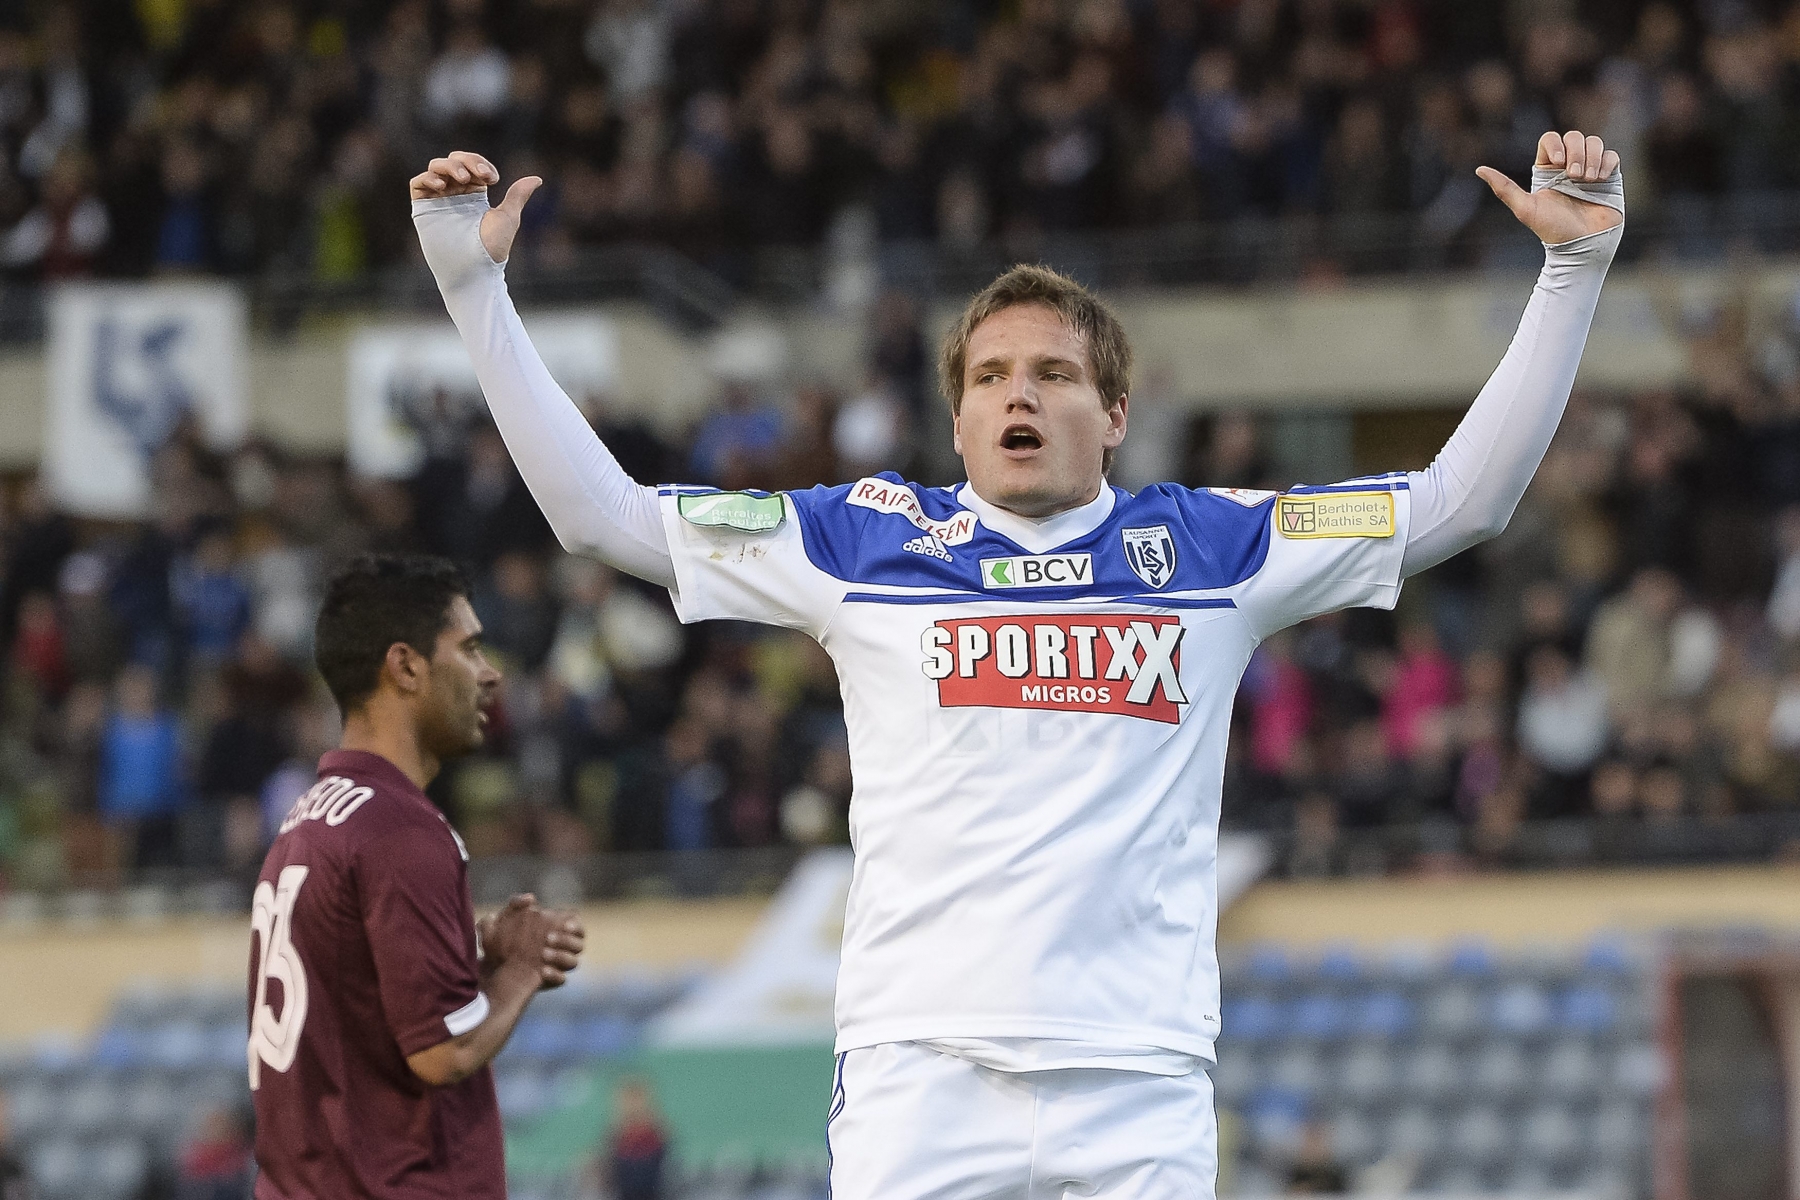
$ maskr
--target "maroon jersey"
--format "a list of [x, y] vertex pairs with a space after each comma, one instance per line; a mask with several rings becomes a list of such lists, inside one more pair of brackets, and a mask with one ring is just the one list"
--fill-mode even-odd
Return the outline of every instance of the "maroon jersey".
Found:
[[373, 753], [335, 750], [321, 758], [318, 783], [295, 803], [267, 855], [254, 896], [250, 972], [249, 1073], [256, 1113], [257, 1200], [425, 1200], [504, 1198], [503, 1129], [488, 1067], [459, 1084], [434, 1089], [411, 1072], [405, 1058], [475, 1028], [489, 1011], [478, 980], [476, 934], [463, 845], [439, 811], [392, 763]]

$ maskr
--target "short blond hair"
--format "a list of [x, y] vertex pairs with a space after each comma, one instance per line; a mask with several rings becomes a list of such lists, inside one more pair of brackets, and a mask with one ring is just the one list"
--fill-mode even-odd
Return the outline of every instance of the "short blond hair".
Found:
[[[944, 340], [939, 361], [940, 387], [954, 414], [960, 412], [969, 343], [976, 328], [988, 318], [1010, 307], [1037, 304], [1051, 309], [1085, 341], [1090, 373], [1106, 409], [1111, 411], [1129, 392], [1133, 356], [1122, 325], [1108, 306], [1078, 282], [1050, 268], [1032, 263], [1013, 266], [973, 297]], [[1106, 449], [1102, 464], [1103, 474], [1111, 473], [1116, 450]]]

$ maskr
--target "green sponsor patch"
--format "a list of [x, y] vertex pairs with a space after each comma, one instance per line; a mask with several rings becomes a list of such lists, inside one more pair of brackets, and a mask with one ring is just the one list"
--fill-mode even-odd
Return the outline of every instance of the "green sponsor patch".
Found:
[[742, 492], [720, 492], [716, 493], [684, 494], [677, 497], [678, 512], [685, 521], [698, 526], [723, 527], [745, 533], [759, 533], [776, 529], [785, 519], [784, 499], [779, 495], [757, 496]]

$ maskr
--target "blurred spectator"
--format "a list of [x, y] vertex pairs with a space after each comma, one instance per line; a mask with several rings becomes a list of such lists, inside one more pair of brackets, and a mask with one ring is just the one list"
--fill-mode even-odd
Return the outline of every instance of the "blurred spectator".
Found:
[[1285, 1195], [1343, 1195], [1349, 1191], [1349, 1177], [1347, 1171], [1336, 1159], [1331, 1150], [1329, 1127], [1317, 1121], [1308, 1123], [1303, 1133], [1299, 1150], [1289, 1171]]
[[1584, 775], [1605, 749], [1608, 735], [1607, 692], [1601, 681], [1590, 672], [1579, 670], [1560, 649], [1545, 644], [1533, 651], [1526, 665], [1526, 686], [1518, 712], [1518, 734], [1521, 752], [1531, 761], [1544, 769], [1558, 785], [1553, 804], [1559, 811], [1568, 804], [1568, 793], [1562, 786]]
[[668, 1133], [646, 1082], [632, 1077], [622, 1082], [614, 1092], [613, 1125], [607, 1136], [606, 1151], [610, 1181], [618, 1200], [661, 1200], [664, 1194], [664, 1165], [669, 1149]]
[[1544, 128], [1598, 127], [1643, 171], [1636, 185], [1677, 250], [1722, 244], [1706, 206], [1720, 194], [1748, 197], [1747, 214], [1797, 185], [1788, 4], [1702, 21], [1683, 7], [1641, 2], [1547, 18], [1532, 4], [1465, 19], [1340, 0], [1258, 4], [1229, 14], [1179, 3], [920, 8], [903, 28], [851, 6], [670, 5], [650, 0], [538, 5], [527, 22], [460, 3], [442, 11], [408, 0], [371, 0], [343, 19], [235, 0], [148, 8], [122, 21], [90, 0], [73, 0], [20, 15], [0, 46], [0, 226], [0, 258], [13, 271], [42, 277], [163, 270], [312, 270], [327, 281], [409, 260], [410, 247], [376, 227], [401, 209], [379, 201], [431, 150], [462, 144], [552, 181], [533, 213], [532, 242], [566, 264], [577, 248], [606, 241], [661, 240], [734, 280], [755, 274], [760, 250], [816, 247], [838, 211], [868, 205], [884, 238], [962, 248], [993, 238], [1221, 221], [1280, 222], [1305, 241], [1321, 215], [1336, 236], [1314, 250], [1320, 270], [1394, 266], [1366, 235], [1371, 217], [1416, 217], [1426, 249], [1449, 247], [1488, 205], [1467, 169], [1479, 160], [1522, 174]]
[[115, 685], [113, 709], [105, 724], [100, 745], [99, 808], [101, 815], [123, 834], [130, 866], [177, 866], [179, 858], [177, 820], [188, 799], [182, 759], [181, 731], [175, 714], [159, 702], [157, 679], [148, 667], [133, 664], [121, 672]]
[[35, 1192], [28, 1174], [23, 1164], [15, 1155], [12, 1148], [5, 1093], [0, 1091], [0, 1200], [34, 1200]]
[[178, 1159], [175, 1200], [239, 1200], [246, 1195], [255, 1174], [249, 1125], [244, 1114], [235, 1108], [222, 1106], [207, 1111], [201, 1118], [193, 1135], [182, 1148]]
[[1608, 703], [1615, 716], [1653, 705], [1671, 690], [1671, 626], [1681, 600], [1681, 584], [1669, 570], [1648, 567], [1634, 576], [1627, 590], [1603, 603], [1595, 613], [1588, 637], [1587, 665], [1605, 688]]
[[228, 531], [214, 530], [204, 535], [191, 553], [175, 562], [171, 584], [190, 653], [198, 666], [213, 667], [223, 663], [235, 649], [251, 618], [251, 596], [248, 588], [236, 572], [234, 545]]
[[695, 437], [689, 461], [696, 481], [716, 483], [726, 488], [739, 487], [775, 457], [783, 432], [783, 422], [780, 412], [759, 400], [748, 384], [727, 381], [718, 409], [703, 422]]
[[61, 151], [41, 181], [38, 204], [28, 212], [0, 240], [0, 266], [32, 274], [47, 281], [87, 275], [106, 244], [112, 228], [107, 208], [91, 188], [91, 166], [84, 153], [70, 147]]
[[1450, 707], [1458, 698], [1457, 665], [1442, 649], [1431, 626], [1419, 623], [1408, 623], [1400, 630], [1400, 655], [1383, 699], [1383, 727], [1389, 753], [1397, 758], [1408, 758], [1420, 746], [1422, 722]]

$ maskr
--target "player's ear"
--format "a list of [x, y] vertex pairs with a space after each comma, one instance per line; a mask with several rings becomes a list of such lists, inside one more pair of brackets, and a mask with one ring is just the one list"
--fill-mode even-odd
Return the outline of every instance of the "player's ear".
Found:
[[1103, 438], [1103, 445], [1109, 449], [1117, 448], [1123, 441], [1127, 430], [1129, 401], [1128, 394], [1121, 394], [1116, 403], [1108, 412], [1109, 426]]
[[963, 453], [963, 445], [961, 436], [960, 415], [960, 407], [953, 412], [953, 450], [960, 457]]
[[383, 675], [388, 678], [396, 689], [404, 695], [416, 694], [424, 689], [427, 660], [408, 644], [403, 642], [396, 642], [389, 647], [383, 663]]

